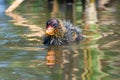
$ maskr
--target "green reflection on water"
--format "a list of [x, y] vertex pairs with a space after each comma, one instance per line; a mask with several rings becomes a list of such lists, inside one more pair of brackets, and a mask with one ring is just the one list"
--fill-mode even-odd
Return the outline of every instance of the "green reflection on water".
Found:
[[[0, 45], [1, 45], [0, 50], [0, 79], [3, 80], [57, 80], [110, 80], [115, 80], [119, 79], [119, 44], [119, 31], [119, 25], [108, 26], [108, 28], [105, 24], [104, 26], [90, 25], [90, 28], [86, 29], [84, 29], [86, 27], [79, 26], [83, 29], [85, 36], [85, 37], [81, 43], [77, 44], [68, 45], [60, 47], [55, 47], [49, 48], [43, 45], [42, 42], [42, 37], [46, 20], [54, 16], [54, 17], [62, 19], [70, 19], [73, 23], [74, 24], [81, 24], [81, 7], [81, 3], [79, 1], [75, 4], [77, 5], [70, 5], [66, 6], [65, 4], [57, 4], [58, 12], [54, 12], [54, 8], [51, 8], [52, 4], [46, 3], [47, 0], [35, 0], [39, 2], [36, 2], [33, 0], [30, 1], [26, 0], [17, 10], [12, 13], [1, 16], [4, 17], [4, 21], [0, 19]], [[53, 61], [52, 65], [48, 65], [46, 57], [48, 56], [49, 50], [55, 51], [55, 55], [52, 55]], [[107, 36], [101, 37], [101, 33], [99, 33], [99, 28], [102, 32], [103, 33], [112, 30], [116, 34], [111, 34], [111, 33]], [[109, 44], [106, 44], [111, 42], [113, 41], [113, 45]], [[32, 3], [31, 5], [31, 1], [33, 1]]]

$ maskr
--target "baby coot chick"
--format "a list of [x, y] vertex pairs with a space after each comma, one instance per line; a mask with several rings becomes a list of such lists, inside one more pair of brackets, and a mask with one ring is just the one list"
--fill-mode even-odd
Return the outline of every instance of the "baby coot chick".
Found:
[[73, 24], [69, 22], [65, 21], [63, 21], [55, 19], [51, 19], [46, 22], [46, 27], [44, 41], [43, 43], [46, 45], [63, 45], [78, 41], [80, 41], [82, 38], [81, 33], [80, 35], [81, 30], [75, 26], [73, 26]]

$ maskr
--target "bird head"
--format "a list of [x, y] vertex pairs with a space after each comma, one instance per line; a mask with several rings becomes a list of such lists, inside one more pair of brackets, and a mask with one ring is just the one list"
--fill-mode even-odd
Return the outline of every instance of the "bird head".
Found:
[[64, 29], [62, 22], [59, 20], [55, 19], [51, 19], [46, 22], [46, 27], [45, 34], [49, 36], [58, 36], [64, 33], [63, 27]]

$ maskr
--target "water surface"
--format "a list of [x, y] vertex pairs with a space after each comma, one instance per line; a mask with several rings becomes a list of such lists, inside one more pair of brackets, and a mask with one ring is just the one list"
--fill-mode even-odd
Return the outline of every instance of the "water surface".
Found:
[[[120, 75], [120, 61], [119, 56], [120, 58], [120, 30], [119, 17], [120, 19], [119, 12], [119, 1], [115, 3], [111, 6], [109, 11], [101, 11], [100, 14], [100, 25], [92, 25], [91, 29], [86, 30], [85, 27], [82, 26], [81, 21], [82, 23], [81, 16], [81, 11], [82, 11], [80, 6], [81, 4], [78, 0], [78, 2], [74, 4], [70, 3], [65, 3], [59, 2], [59, 4], [56, 3], [58, 2], [54, 2], [54, 6], [51, 2], [49, 3], [43, 0], [42, 2], [38, 0], [38, 4], [37, 5], [34, 1], [32, 2], [26, 1], [12, 13], [9, 13], [5, 14], [4, 12], [7, 7], [8, 4], [5, 3], [4, 0], [0, 0], [0, 55], [0, 80], [119, 80], [120, 78], [119, 73]], [[44, 30], [46, 20], [47, 20], [52, 17], [56, 17], [62, 19], [70, 20], [75, 25], [79, 25], [83, 32], [86, 36], [80, 43], [75, 43], [63, 46], [55, 46], [49, 47], [42, 44], [43, 40]]]

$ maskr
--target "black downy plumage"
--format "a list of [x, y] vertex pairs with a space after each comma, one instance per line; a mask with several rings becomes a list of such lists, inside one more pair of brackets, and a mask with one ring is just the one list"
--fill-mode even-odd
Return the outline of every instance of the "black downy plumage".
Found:
[[[46, 31], [46, 35], [44, 37], [44, 42], [42, 42], [46, 45], [62, 45], [69, 44], [69, 43], [81, 41], [83, 37], [82, 37], [81, 33], [81, 29], [76, 26], [72, 26], [74, 25], [69, 21], [63, 21], [55, 19], [51, 19], [47, 21], [46, 26], [46, 30], [49, 28], [52, 28], [53, 29], [52, 32], [48, 31], [49, 32]], [[48, 34], [51, 33], [52, 33], [53, 34]]]

